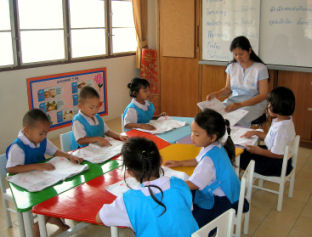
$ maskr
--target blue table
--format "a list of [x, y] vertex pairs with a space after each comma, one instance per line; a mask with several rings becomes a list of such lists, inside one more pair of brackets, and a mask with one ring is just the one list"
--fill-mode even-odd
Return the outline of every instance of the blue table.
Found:
[[175, 129], [165, 133], [155, 135], [158, 137], [172, 144], [176, 143], [179, 140], [187, 136], [191, 135], [191, 123], [193, 122], [194, 118], [192, 117], [180, 117], [170, 116], [169, 115], [170, 119], [182, 121], [187, 123], [187, 125], [180, 128]]

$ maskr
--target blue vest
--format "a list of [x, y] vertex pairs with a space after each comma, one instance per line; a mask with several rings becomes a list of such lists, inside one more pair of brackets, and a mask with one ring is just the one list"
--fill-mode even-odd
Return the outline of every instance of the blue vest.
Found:
[[208, 185], [202, 190], [196, 190], [195, 194], [194, 203], [198, 206], [204, 209], [211, 209], [214, 204], [214, 198], [213, 191], [220, 187], [227, 197], [232, 204], [239, 200], [240, 188], [240, 181], [234, 170], [234, 169], [224, 147], [219, 148], [218, 146], [215, 146], [204, 155], [203, 154], [202, 159], [206, 156], [209, 156], [213, 162], [216, 170], [216, 180], [212, 184]]
[[11, 144], [10, 144], [6, 151], [6, 156], [8, 159], [8, 154], [10, 149], [13, 144], [17, 144], [24, 152], [25, 156], [25, 163], [23, 164], [30, 164], [39, 163], [45, 160], [44, 153], [45, 155], [47, 144], [47, 140], [46, 138], [41, 142], [39, 147], [37, 148], [33, 148], [28, 145], [26, 145], [18, 138]]
[[148, 123], [153, 117], [155, 110], [154, 106], [150, 101], [149, 104], [148, 109], [149, 110], [145, 111], [137, 106], [132, 102], [126, 107], [126, 108], [123, 114], [123, 120], [129, 108], [132, 108], [136, 110], [138, 118], [137, 119], [137, 123]]
[[184, 181], [174, 177], [170, 177], [170, 188], [163, 192], [163, 198], [161, 201], [161, 193], [155, 194], [155, 197], [162, 202], [166, 206], [167, 210], [161, 215], [164, 210], [165, 209], [154, 201], [151, 196], [145, 196], [141, 190], [130, 190], [123, 194], [123, 200], [132, 226], [136, 236], [139, 237], [164, 237], [162, 236], [171, 237], [182, 237], [189, 236], [199, 228], [191, 212], [192, 196], [188, 187]]
[[[99, 123], [98, 125], [90, 125], [86, 119], [80, 114], [79, 113], [74, 116], [73, 121], [77, 120], [82, 124], [85, 129], [86, 133], [86, 137], [95, 137], [99, 136], [100, 137], [104, 137], [104, 123], [100, 116], [97, 113], [95, 116], [97, 119]], [[72, 145], [71, 149], [74, 150], [80, 147], [83, 147], [89, 145], [87, 144], [78, 144], [75, 139], [74, 134], [72, 136]]]

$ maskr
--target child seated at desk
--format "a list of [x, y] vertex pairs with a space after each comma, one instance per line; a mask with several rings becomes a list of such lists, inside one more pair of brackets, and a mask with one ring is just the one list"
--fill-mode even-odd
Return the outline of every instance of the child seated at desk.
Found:
[[130, 138], [124, 145], [122, 149], [122, 155], [124, 160], [125, 172], [132, 176], [141, 183], [141, 186], [126, 192], [115, 200], [112, 204], [104, 205], [99, 211], [96, 217], [97, 223], [102, 223], [107, 226], [122, 226], [131, 227], [134, 231], [136, 236], [145, 237], [155, 236], [153, 237], [173, 236], [180, 237], [189, 236], [198, 229], [198, 225], [192, 215], [191, 209], [192, 203], [192, 196], [188, 187], [184, 181], [174, 177], [169, 178], [163, 175], [163, 171], [161, 168], [161, 158], [155, 143], [144, 138]]
[[73, 121], [72, 129], [73, 133], [72, 142], [72, 150], [82, 147], [86, 146], [90, 143], [96, 143], [101, 146], [105, 146], [110, 145], [109, 141], [105, 137], [105, 135], [109, 137], [123, 141], [127, 139], [127, 136], [120, 135], [109, 129], [102, 119], [97, 113], [100, 106], [100, 97], [98, 93], [94, 88], [89, 86], [84, 86], [81, 90], [79, 94], [79, 103], [78, 105], [80, 109], [78, 113], [74, 116]]
[[193, 215], [197, 222], [200, 228], [230, 208], [235, 208], [239, 200], [240, 186], [240, 181], [234, 170], [232, 163], [235, 157], [235, 148], [230, 136], [228, 134], [230, 133], [229, 122], [223, 118], [221, 114], [211, 109], [207, 109], [197, 114], [191, 126], [192, 130], [191, 139], [195, 146], [203, 147], [198, 156], [194, 159], [179, 161], [167, 161], [163, 164], [169, 167], [188, 166], [196, 166], [192, 175], [186, 182], [189, 187], [193, 192], [194, 196], [193, 203]]
[[144, 79], [139, 78], [135, 78], [127, 85], [130, 90], [130, 97], [133, 97], [132, 101], [126, 108], [123, 114], [123, 125], [126, 130], [129, 130], [135, 128], [139, 128], [149, 130], [153, 130], [156, 128], [148, 123], [151, 119], [166, 115], [166, 113], [164, 112], [157, 116], [154, 116], [155, 109], [154, 106], [148, 99], [150, 99], [150, 85], [148, 81]]
[[[6, 149], [7, 164], [6, 168], [8, 173], [13, 174], [25, 172], [33, 170], [53, 170], [54, 166], [49, 163], [42, 163], [45, 159], [44, 155], [46, 154], [52, 156], [63, 156], [75, 163], [81, 163], [82, 159], [59, 150], [46, 138], [48, 132], [50, 127], [50, 123], [49, 119], [45, 113], [38, 109], [33, 109], [26, 113], [23, 119], [23, 129], [19, 133], [17, 139]], [[69, 226], [62, 222], [61, 219], [52, 217], [46, 217], [47, 222], [57, 225], [61, 230], [65, 230], [69, 228]], [[35, 236], [39, 236], [39, 230], [38, 223], [33, 225], [33, 229]]]
[[[295, 97], [291, 90], [285, 87], [277, 87], [270, 92], [267, 98], [268, 103], [267, 107], [269, 115], [273, 118], [271, 126], [268, 133], [257, 131], [250, 131], [243, 135], [248, 138], [254, 135], [258, 136], [261, 139], [265, 141], [265, 145], [255, 146], [246, 146], [246, 149], [240, 157], [240, 169], [246, 169], [251, 159], [255, 161], [255, 172], [268, 176], [280, 176], [285, 148], [296, 136], [295, 130], [291, 115], [293, 114], [295, 107]], [[287, 175], [292, 171], [291, 160], [290, 158], [288, 161], [286, 173]]]

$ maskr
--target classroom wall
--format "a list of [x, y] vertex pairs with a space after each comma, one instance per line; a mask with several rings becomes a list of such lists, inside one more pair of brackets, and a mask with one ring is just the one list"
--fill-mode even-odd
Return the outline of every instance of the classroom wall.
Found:
[[[69, 72], [74, 71], [103, 67], [107, 67], [107, 84], [108, 106], [108, 115], [103, 117], [104, 120], [112, 119], [120, 116], [125, 106], [129, 103], [130, 99], [126, 85], [132, 78], [139, 75], [138, 71], [135, 67], [135, 56], [125, 56], [127, 57], [122, 57], [98, 60], [77, 63], [40, 67], [28, 69], [8, 71], [0, 72], [0, 108], [1, 114], [0, 131], [0, 152], [3, 153], [8, 145], [16, 138], [18, 132], [21, 128], [22, 118], [25, 113], [28, 109], [28, 99], [27, 94], [26, 79], [32, 77]], [[68, 127], [49, 132], [49, 137], [55, 137], [64, 132], [69, 131], [72, 127]]]
[[148, 20], [147, 29], [147, 35], [148, 47], [151, 49], [156, 49], [157, 45], [157, 1], [155, 0], [148, 0], [147, 3], [147, 22]]

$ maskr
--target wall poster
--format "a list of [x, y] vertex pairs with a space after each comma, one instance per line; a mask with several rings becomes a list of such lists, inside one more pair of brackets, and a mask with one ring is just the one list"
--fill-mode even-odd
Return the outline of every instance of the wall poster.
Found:
[[38, 108], [47, 113], [51, 122], [51, 130], [71, 125], [73, 116], [78, 112], [78, 96], [80, 89], [87, 85], [91, 86], [97, 90], [100, 96], [101, 106], [100, 104], [99, 115], [108, 115], [107, 106], [107, 89], [106, 84], [107, 80], [106, 73], [106, 68], [97, 68], [99, 69], [94, 69], [57, 74], [53, 75], [41, 76], [27, 79], [27, 87], [28, 93], [29, 109]]

